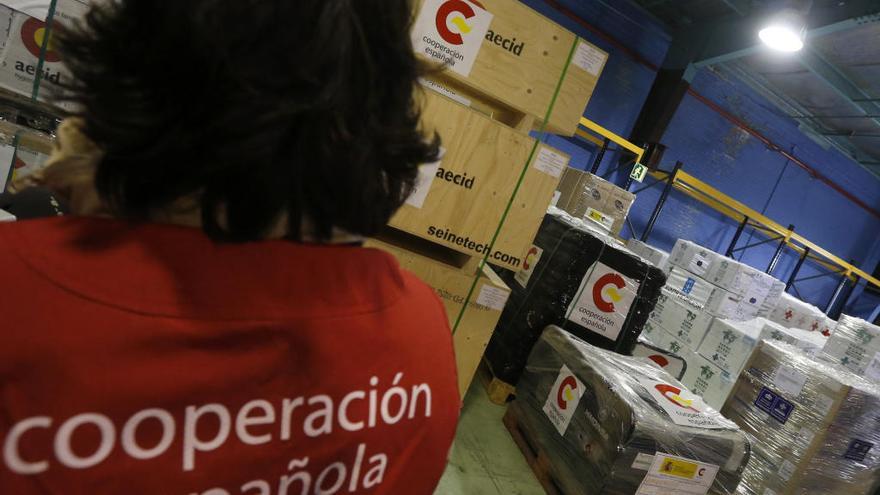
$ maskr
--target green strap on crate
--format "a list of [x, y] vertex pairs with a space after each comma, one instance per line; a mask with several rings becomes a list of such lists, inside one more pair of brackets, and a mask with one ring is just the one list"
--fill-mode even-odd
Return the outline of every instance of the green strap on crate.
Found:
[[[576, 36], [570, 49], [565, 66], [556, 87], [549, 106], [538, 132], [539, 136], [535, 141], [528, 158], [522, 169], [517, 183], [504, 211], [500, 222], [494, 234], [487, 250], [478, 268], [479, 271], [488, 261], [490, 254], [494, 252], [494, 246], [497, 240], [524, 179], [529, 166], [532, 162], [539, 145], [546, 136], [546, 128], [556, 104], [559, 95], [580, 38]], [[457, 332], [480, 278], [479, 274], [476, 274], [452, 330], [453, 336]]]

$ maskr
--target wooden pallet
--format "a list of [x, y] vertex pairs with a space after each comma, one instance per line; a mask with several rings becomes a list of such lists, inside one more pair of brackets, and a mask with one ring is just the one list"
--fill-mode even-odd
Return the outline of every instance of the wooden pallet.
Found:
[[491, 365], [484, 358], [479, 369], [480, 378], [486, 390], [488, 396], [491, 402], [498, 405], [504, 405], [515, 398], [515, 386], [512, 385], [496, 377], [491, 369]]
[[548, 495], [566, 495], [556, 480], [551, 463], [537, 443], [532, 440], [532, 436], [525, 425], [520, 421], [518, 412], [515, 408], [509, 407], [503, 419], [504, 424], [510, 433], [514, 441], [521, 451], [536, 477]]

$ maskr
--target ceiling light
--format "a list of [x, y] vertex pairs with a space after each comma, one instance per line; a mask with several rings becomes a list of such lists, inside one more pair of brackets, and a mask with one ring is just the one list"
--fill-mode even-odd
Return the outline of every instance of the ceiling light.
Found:
[[759, 36], [762, 42], [772, 49], [784, 52], [795, 52], [803, 49], [806, 29], [801, 15], [797, 11], [786, 9], [771, 18], [767, 23], [759, 32]]

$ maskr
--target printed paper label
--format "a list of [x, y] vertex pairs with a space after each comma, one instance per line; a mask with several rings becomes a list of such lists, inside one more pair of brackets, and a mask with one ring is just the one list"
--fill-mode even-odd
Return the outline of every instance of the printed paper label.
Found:
[[778, 473], [783, 480], [787, 481], [791, 478], [794, 473], [796, 466], [788, 460], [784, 460], [780, 466]]
[[420, 166], [417, 178], [412, 193], [407, 199], [405, 203], [416, 208], [422, 208], [427, 197], [442, 161], [445, 150], [441, 148], [440, 153], [441, 159], [436, 162], [428, 164], [424, 164]]
[[786, 400], [776, 393], [763, 386], [754, 403], [758, 409], [765, 412], [780, 423], [785, 424], [794, 410], [794, 404]]
[[510, 292], [507, 290], [497, 287], [486, 285], [481, 290], [476, 302], [480, 305], [499, 311], [503, 310], [509, 296]]
[[858, 462], [864, 461], [868, 454], [870, 452], [874, 445], [873, 443], [864, 441], [859, 439], [852, 439], [847, 450], [844, 454], [844, 458]]
[[864, 375], [869, 381], [877, 382], [880, 381], [880, 351], [873, 356], [873, 357], [866, 369]]
[[587, 211], [584, 216], [585, 220], [591, 220], [597, 223], [606, 230], [608, 231], [612, 228], [614, 221], [611, 217], [591, 207], [586, 210]]
[[15, 147], [7, 145], [0, 145], [0, 193], [5, 192], [7, 178], [9, 177], [15, 155]]
[[471, 106], [472, 100], [460, 95], [451, 89], [436, 82], [421, 77], [418, 82], [424, 86], [457, 102], [469, 107]]
[[774, 385], [780, 390], [791, 397], [795, 397], [799, 396], [807, 380], [807, 376], [799, 372], [794, 368], [787, 365], [781, 365], [776, 371], [773, 381]]
[[560, 372], [554, 384], [551, 388], [543, 409], [548, 418], [556, 428], [560, 435], [564, 435], [570, 423], [576, 409], [582, 396], [585, 391], [585, 387], [581, 381], [575, 376], [567, 366], [562, 365]]
[[679, 425], [708, 429], [716, 429], [725, 427], [706, 412], [709, 408], [701, 398], [686, 390], [674, 385], [645, 378], [636, 378], [639, 382], [657, 403], [668, 415], [672, 421]]
[[560, 177], [567, 166], [569, 161], [567, 157], [548, 148], [542, 147], [539, 152], [534, 164], [535, 168], [556, 178]]
[[655, 455], [652, 455], [639, 452], [637, 455], [632, 465], [632, 469], [642, 470], [646, 471], [650, 469], [653, 463]]
[[607, 59], [607, 55], [585, 42], [581, 41], [578, 45], [577, 49], [573, 57], [572, 63], [576, 66], [595, 76], [599, 76]]
[[693, 273], [699, 276], [704, 276], [708, 270], [710, 266], [710, 261], [707, 256], [706, 256], [701, 253], [695, 253], [688, 266], [688, 270]]
[[526, 255], [522, 265], [523, 269], [514, 276], [515, 280], [524, 288], [526, 287], [543, 253], [543, 249], [533, 245], [529, 250]]
[[827, 416], [830, 411], [832, 406], [835, 400], [825, 395], [819, 394], [815, 401], [815, 405], [818, 412], [823, 416]]
[[706, 495], [711, 487], [719, 470], [718, 466], [658, 452], [646, 476], [635, 495]]
[[469, 0], [425, 0], [412, 30], [412, 40], [416, 53], [420, 53], [435, 62], [447, 65], [449, 69], [464, 76], [469, 76], [494, 16]]
[[640, 283], [623, 275], [598, 261], [584, 278], [578, 291], [579, 297], [573, 301], [567, 312], [567, 319], [611, 340], [615, 340], [620, 333], [640, 287]]

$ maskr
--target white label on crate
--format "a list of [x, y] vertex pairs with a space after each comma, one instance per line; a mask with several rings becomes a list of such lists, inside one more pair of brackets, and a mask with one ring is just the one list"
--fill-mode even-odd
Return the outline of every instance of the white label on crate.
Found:
[[781, 391], [792, 398], [796, 398], [801, 392], [807, 380], [807, 376], [801, 373], [793, 367], [782, 364], [776, 371], [773, 381], [774, 385]]
[[591, 220], [597, 223], [606, 230], [610, 231], [614, 223], [614, 219], [603, 213], [591, 207], [590, 206], [584, 216], [584, 220]]
[[7, 145], [0, 145], [0, 193], [4, 192], [5, 190], [7, 178], [9, 177], [10, 169], [12, 168], [15, 155], [15, 147]]
[[597, 262], [584, 278], [580, 286], [577, 298], [573, 300], [567, 312], [567, 319], [611, 340], [616, 340], [622, 329], [640, 286], [640, 283], [621, 274], [602, 263]]
[[689, 459], [658, 452], [655, 456], [652, 464], [645, 478], [634, 495], [667, 495], [671, 494], [682, 495], [706, 495], [711, 487], [719, 470], [718, 466], [704, 463]]
[[423, 78], [419, 78], [419, 82], [425, 87], [430, 89], [451, 99], [466, 106], [470, 107], [472, 102], [471, 100], [460, 95], [451, 89], [436, 82]]
[[599, 75], [607, 59], [607, 55], [585, 42], [580, 41], [573, 57], [572, 63], [576, 66], [595, 76]]
[[571, 371], [566, 365], [562, 365], [561, 369], [544, 405], [543, 410], [560, 435], [564, 435], [569, 425], [585, 389], [584, 385]]
[[559, 191], [554, 191], [554, 194], [552, 198], [551, 205], [551, 206], [556, 207], [558, 204], [558, 202], [561, 197], [561, 192]]
[[526, 255], [522, 265], [523, 269], [517, 273], [514, 277], [517, 283], [519, 283], [524, 289], [527, 285], [537, 264], [538, 264], [543, 253], [543, 249], [533, 245], [529, 250]]
[[708, 270], [711, 264], [709, 258], [701, 253], [695, 253], [688, 266], [688, 269], [690, 272], [700, 276], [704, 276]]
[[796, 466], [788, 460], [784, 460], [779, 468], [778, 473], [783, 480], [788, 481], [792, 476], [796, 470]]
[[811, 431], [809, 427], [802, 427], [798, 432], [798, 437], [804, 445], [809, 445], [815, 437], [815, 434]]
[[490, 26], [493, 15], [470, 0], [425, 0], [411, 32], [412, 40], [416, 53], [420, 53], [433, 61], [447, 65], [449, 69], [466, 77], [470, 74]]
[[815, 401], [816, 408], [822, 416], [827, 416], [831, 409], [835, 400], [830, 397], [826, 396], [822, 394], [819, 394]]
[[539, 151], [534, 166], [535, 168], [556, 178], [560, 177], [568, 164], [568, 158], [562, 154], [558, 153], [553, 150], [543, 146]]
[[864, 376], [871, 381], [875, 382], [880, 381], [880, 351], [874, 355], [874, 356], [868, 365], [865, 371]]
[[702, 399], [689, 391], [674, 385], [645, 378], [637, 378], [638, 382], [642, 385], [655, 401], [667, 414], [674, 423], [684, 426], [708, 429], [725, 428], [713, 417], [706, 413], [708, 407]]
[[654, 460], [654, 455], [647, 454], [639, 452], [637, 455], [631, 467], [634, 469], [646, 471], [649, 470]]
[[440, 153], [440, 160], [433, 163], [420, 165], [413, 191], [406, 201], [407, 204], [416, 208], [422, 208], [427, 197], [442, 161], [445, 150], [441, 148]]
[[481, 290], [476, 302], [480, 305], [499, 311], [503, 310], [510, 293], [509, 291], [501, 288], [485, 285]]

